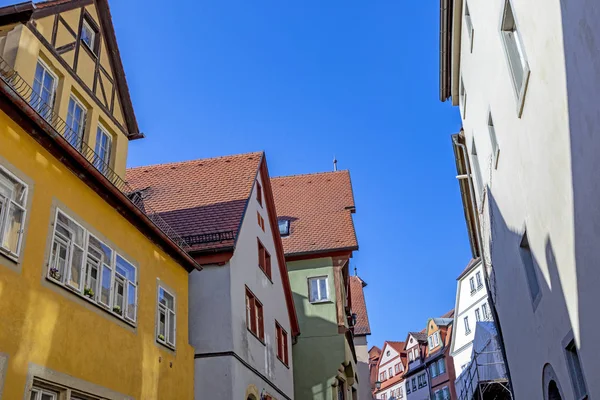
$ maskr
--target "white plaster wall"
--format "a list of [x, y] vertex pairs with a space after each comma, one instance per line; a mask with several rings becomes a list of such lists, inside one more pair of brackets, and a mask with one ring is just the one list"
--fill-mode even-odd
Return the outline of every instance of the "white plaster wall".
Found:
[[[240, 229], [236, 250], [230, 262], [231, 281], [232, 317], [234, 351], [241, 357], [264, 375], [292, 399], [294, 394], [293, 383], [293, 371], [291, 327], [271, 228], [278, 230], [278, 226], [270, 227], [264, 193], [262, 207], [256, 200], [255, 185]], [[263, 312], [265, 336], [264, 345], [246, 328], [245, 289], [246, 285], [263, 305]], [[289, 367], [285, 366], [276, 356], [276, 342], [275, 319], [288, 332], [288, 347]], [[271, 256], [272, 283], [258, 265], [257, 236]], [[260, 379], [247, 370], [245, 381], [255, 380], [258, 388]], [[265, 220], [265, 232], [260, 228], [257, 221], [257, 210]], [[261, 180], [260, 176], [256, 179]]]
[[[455, 321], [452, 334], [452, 354], [455, 371], [457, 376], [461, 373], [462, 367], [470, 361], [472, 353], [472, 342], [474, 338], [476, 327], [476, 322], [475, 310], [479, 310], [482, 321], [484, 319], [482, 305], [488, 303], [487, 296], [487, 291], [485, 285], [472, 294], [469, 280], [473, 276], [477, 288], [476, 274], [479, 272], [484, 280], [483, 267], [480, 263], [457, 282], [457, 298], [455, 308]], [[469, 320], [469, 326], [471, 331], [468, 335], [465, 330], [464, 318], [468, 316]], [[489, 317], [491, 320], [491, 310], [488, 304], [488, 311]]]
[[238, 398], [242, 399], [243, 395], [234, 394], [234, 363], [238, 361], [230, 356], [222, 357], [194, 359], [194, 400], [232, 399]]
[[[380, 358], [380, 366], [383, 366], [392, 360], [397, 358], [399, 356], [398, 352], [388, 345], [385, 345], [382, 351]], [[387, 355], [387, 354], [389, 350], [390, 355]]]
[[[600, 190], [597, 185], [600, 117], [597, 104], [600, 70], [600, 3], [588, 0], [536, 2], [532, 0], [512, 0], [513, 7], [531, 71], [521, 119], [517, 115], [517, 105], [499, 32], [503, 0], [490, 0], [485, 2], [470, 0], [469, 7], [475, 32], [472, 54], [464, 23], [462, 30], [461, 71], [467, 92], [466, 117], [463, 122], [469, 148], [474, 135], [487, 191], [479, 201], [484, 210], [483, 235], [494, 269], [494, 290], [516, 397], [526, 399], [542, 398], [542, 369], [547, 362], [553, 366], [566, 399], [574, 397], [566, 366], [562, 342], [571, 330], [581, 347], [580, 355], [591, 399], [600, 396], [600, 382], [592, 378], [600, 372], [600, 343], [593, 339], [598, 325], [592, 314], [600, 278], [594, 261], [600, 257], [598, 247], [600, 216], [596, 203]], [[526, 226], [543, 296], [536, 309], [532, 302], [519, 252], [519, 242]], [[497, 170], [492, 167], [487, 119], [490, 108], [493, 116], [500, 154]], [[583, 304], [589, 313], [580, 313]], [[566, 59], [563, 45], [567, 47]]]
[[190, 274], [189, 281], [189, 339], [197, 354], [220, 352], [232, 350], [233, 346], [231, 299], [230, 284], [230, 268], [228, 263], [224, 266], [204, 265], [202, 271], [195, 271]]
[[357, 358], [357, 372], [359, 384], [358, 400], [372, 400], [370, 381], [369, 361], [367, 337], [366, 335], [361, 335], [359, 336], [355, 336], [354, 341], [355, 350]]
[[402, 399], [406, 398], [405, 384], [404, 380], [392, 386], [391, 386], [384, 391], [376, 395], [376, 399], [382, 399], [384, 394], [386, 395], [386, 399], [390, 399], [392, 395], [392, 392], [399, 388], [403, 388], [402, 389], [403, 396]]

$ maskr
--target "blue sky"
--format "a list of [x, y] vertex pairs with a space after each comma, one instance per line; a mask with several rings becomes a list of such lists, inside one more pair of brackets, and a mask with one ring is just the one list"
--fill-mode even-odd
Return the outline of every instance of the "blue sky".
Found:
[[454, 307], [456, 279], [470, 257], [449, 135], [460, 130], [459, 110], [438, 101], [438, 29], [439, 5], [437, 1], [408, 2], [393, 0], [361, 1], [320, 0], [286, 1], [277, 0], [161, 1], [112, 1], [111, 6], [123, 61], [139, 123], [148, 138], [130, 143], [129, 166], [193, 159], [260, 150], [266, 150], [271, 176], [308, 173], [331, 170], [334, 153], [341, 169], [351, 170], [357, 209], [355, 221], [360, 247], [352, 261], [367, 284], [366, 293], [372, 333], [368, 343], [380, 346], [384, 340], [404, 340], [408, 331], [424, 329], [428, 317], [440, 315]]

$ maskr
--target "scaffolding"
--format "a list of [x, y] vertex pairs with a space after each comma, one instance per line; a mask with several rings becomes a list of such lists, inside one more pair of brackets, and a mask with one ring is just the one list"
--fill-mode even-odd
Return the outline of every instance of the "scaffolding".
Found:
[[493, 322], [479, 322], [476, 324], [475, 337], [473, 343], [473, 350], [470, 363], [465, 368], [456, 380], [455, 385], [458, 397], [458, 400], [513, 400], [512, 395], [510, 390], [506, 368], [503, 359], [497, 332]]

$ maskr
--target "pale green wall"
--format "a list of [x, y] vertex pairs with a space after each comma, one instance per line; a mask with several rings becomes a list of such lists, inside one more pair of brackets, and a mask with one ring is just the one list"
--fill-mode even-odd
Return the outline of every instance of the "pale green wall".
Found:
[[[295, 398], [305, 400], [333, 400], [335, 391], [332, 386], [336, 381], [341, 363], [346, 360], [345, 335], [338, 333], [336, 312], [333, 262], [331, 258], [320, 258], [318, 259], [287, 262], [289, 276], [294, 298], [295, 306], [298, 316], [301, 334], [293, 348]], [[328, 276], [328, 281], [330, 302], [311, 304], [308, 298], [308, 277]]]

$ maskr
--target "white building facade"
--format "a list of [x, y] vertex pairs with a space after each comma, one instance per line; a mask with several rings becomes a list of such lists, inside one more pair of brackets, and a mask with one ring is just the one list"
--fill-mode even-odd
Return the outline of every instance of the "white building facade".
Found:
[[600, 169], [600, 116], [596, 97], [600, 90], [600, 2], [581, 0], [541, 3], [526, 0], [441, 0], [441, 101], [450, 100], [460, 108], [464, 131], [453, 137], [458, 164], [464, 163], [461, 190], [473, 247], [479, 247], [487, 273], [508, 363], [515, 399], [579, 399], [600, 397], [600, 381], [592, 378], [600, 372], [600, 343], [597, 339], [597, 306], [600, 272], [596, 265], [599, 258], [600, 210], [595, 201], [600, 195], [600, 186], [595, 183]]
[[457, 290], [456, 297], [454, 327], [452, 331], [452, 337], [450, 354], [453, 358], [455, 371], [457, 376], [463, 371], [471, 360], [476, 323], [480, 321], [493, 321], [489, 304], [487, 290], [484, 280], [484, 270], [480, 259], [474, 259], [469, 263], [465, 269], [457, 279]]

